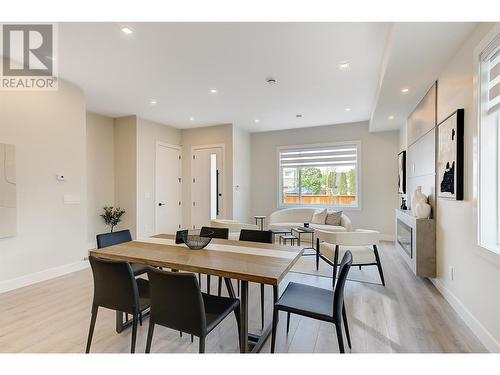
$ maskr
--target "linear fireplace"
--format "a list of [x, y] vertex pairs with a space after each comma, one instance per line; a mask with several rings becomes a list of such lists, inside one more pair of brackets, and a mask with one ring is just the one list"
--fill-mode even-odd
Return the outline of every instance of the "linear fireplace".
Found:
[[410, 258], [413, 258], [412, 245], [412, 228], [399, 219], [397, 219], [397, 241], [401, 247], [406, 253]]

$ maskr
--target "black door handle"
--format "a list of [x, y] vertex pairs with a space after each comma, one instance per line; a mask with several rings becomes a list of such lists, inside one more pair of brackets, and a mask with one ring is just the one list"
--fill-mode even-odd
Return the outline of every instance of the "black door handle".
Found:
[[158, 206], [162, 206], [167, 204], [166, 203], [158, 203]]

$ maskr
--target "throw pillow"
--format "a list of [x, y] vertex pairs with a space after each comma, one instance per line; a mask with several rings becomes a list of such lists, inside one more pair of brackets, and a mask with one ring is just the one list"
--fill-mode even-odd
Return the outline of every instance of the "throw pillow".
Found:
[[325, 209], [319, 209], [314, 212], [311, 223], [312, 222], [314, 224], [325, 224], [327, 214], [327, 210]]
[[334, 212], [335, 211], [330, 211], [326, 213], [328, 214], [327, 215], [325, 220], [325, 224], [330, 225], [336, 226], [340, 226], [341, 224], [342, 211]]

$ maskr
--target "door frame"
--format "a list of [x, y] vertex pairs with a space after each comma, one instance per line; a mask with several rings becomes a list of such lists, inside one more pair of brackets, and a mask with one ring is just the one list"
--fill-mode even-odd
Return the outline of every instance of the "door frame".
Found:
[[182, 178], [182, 147], [181, 145], [176, 145], [167, 143], [162, 141], [156, 140], [155, 147], [155, 181], [154, 190], [155, 188], [154, 197], [154, 208], [155, 206], [154, 215], [154, 226], [155, 234], [158, 234], [158, 198], [158, 176], [159, 172], [158, 170], [159, 166], [158, 159], [158, 147], [165, 147], [177, 150], [181, 158], [181, 159], [178, 159], [179, 166], [179, 170], [181, 181], [179, 185], [179, 194], [181, 203], [180, 210], [180, 224], [182, 227], [183, 220], [182, 197], [182, 186], [184, 182]]
[[194, 161], [193, 157], [195, 150], [201, 150], [215, 148], [222, 148], [222, 165], [223, 175], [222, 179], [223, 193], [224, 202], [221, 216], [226, 219], [226, 214], [227, 212], [225, 200], [226, 194], [226, 181], [225, 158], [225, 143], [218, 143], [220, 144], [215, 144], [195, 145], [191, 146], [190, 163], [190, 187], [191, 185], [190, 194], [190, 223], [189, 227], [192, 228], [193, 224], [193, 215], [194, 207], [192, 203], [193, 201], [193, 195], [192, 182], [194, 177], [193, 172]]

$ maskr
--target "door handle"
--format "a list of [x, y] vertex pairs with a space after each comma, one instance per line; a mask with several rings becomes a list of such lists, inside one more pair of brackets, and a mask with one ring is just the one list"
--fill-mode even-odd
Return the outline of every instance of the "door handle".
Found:
[[166, 203], [158, 203], [158, 206], [162, 206], [167, 204]]

